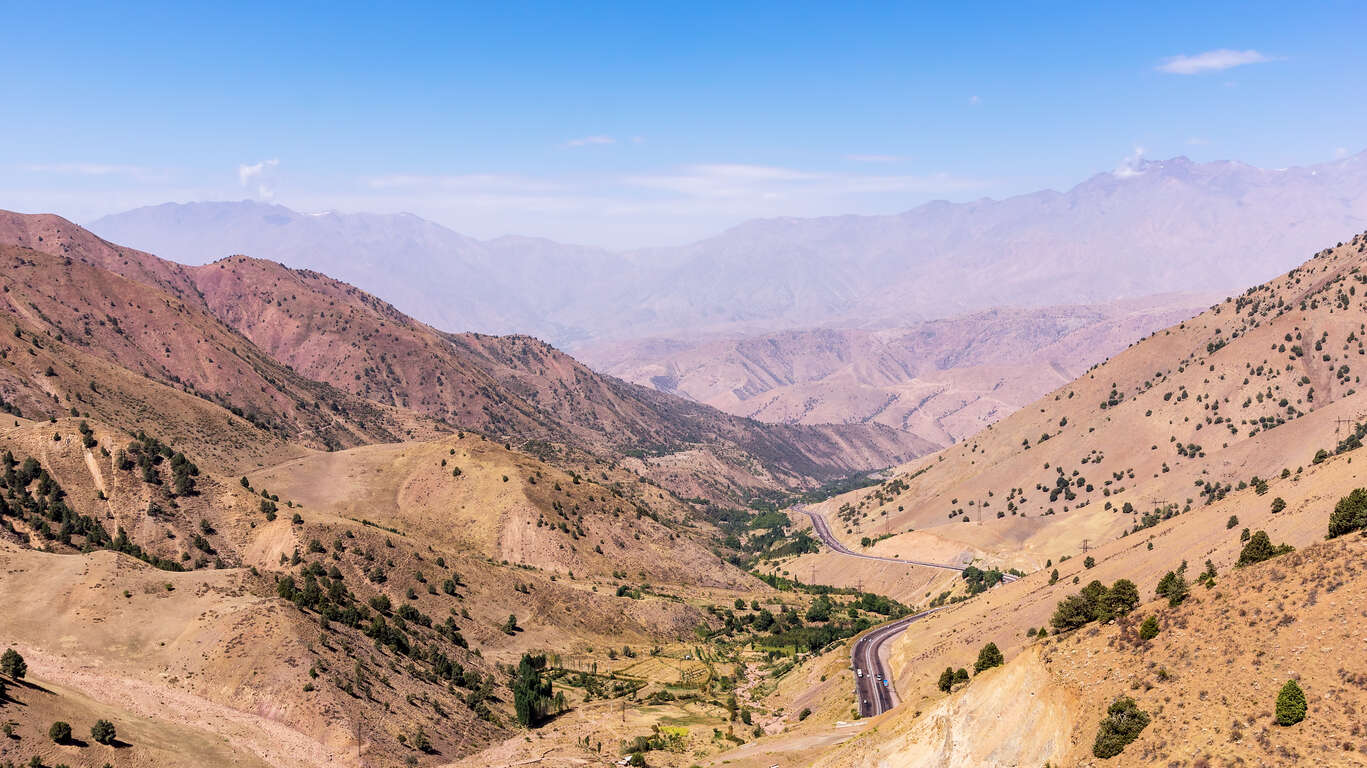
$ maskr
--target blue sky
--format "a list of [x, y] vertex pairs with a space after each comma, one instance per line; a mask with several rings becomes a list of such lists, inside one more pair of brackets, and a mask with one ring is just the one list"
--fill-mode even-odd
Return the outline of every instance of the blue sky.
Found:
[[58, 212], [79, 221], [143, 204], [210, 199], [264, 199], [302, 210], [410, 211], [482, 238], [513, 232], [615, 247], [683, 243], [755, 216], [896, 212], [932, 199], [961, 200], [1070, 186], [1143, 148], [1145, 156], [1235, 159], [1270, 168], [1319, 162], [1367, 148], [1367, 51], [1361, 43], [1367, 7], [1360, 3], [986, 3], [982, 4], [772, 3], [351, 4], [335, 3], [111, 4], [13, 3], [0, 30], [0, 208]]

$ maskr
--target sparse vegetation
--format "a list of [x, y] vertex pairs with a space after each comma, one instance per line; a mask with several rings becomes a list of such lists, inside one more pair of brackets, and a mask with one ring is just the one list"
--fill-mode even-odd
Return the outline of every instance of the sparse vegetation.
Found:
[[1119, 755], [1128, 745], [1134, 741], [1150, 722], [1150, 716], [1139, 708], [1133, 699], [1121, 697], [1115, 700], [1108, 709], [1107, 715], [1100, 723], [1092, 751], [1095, 757], [1105, 759]]
[[1092, 581], [1079, 592], [1059, 602], [1050, 622], [1056, 631], [1064, 631], [1081, 627], [1093, 621], [1105, 622], [1117, 617], [1127, 615], [1139, 605], [1139, 596], [1136, 586], [1127, 579], [1119, 579], [1109, 589], [1099, 581]]
[[981, 648], [974, 666], [974, 674], [982, 673], [984, 670], [1000, 666], [1004, 663], [1004, 659], [1003, 655], [994, 642], [989, 642]]
[[1302, 690], [1295, 680], [1288, 680], [1281, 689], [1276, 700], [1275, 713], [1275, 719], [1278, 725], [1287, 726], [1294, 725], [1304, 720], [1307, 712], [1307, 700]]
[[1237, 564], [1239, 566], [1245, 566], [1264, 561], [1293, 550], [1289, 545], [1282, 545], [1274, 546], [1265, 531], [1259, 530], [1253, 534], [1241, 551]]
[[1328, 537], [1332, 538], [1367, 528], [1367, 489], [1356, 488], [1337, 502], [1329, 520], [1328, 529]]

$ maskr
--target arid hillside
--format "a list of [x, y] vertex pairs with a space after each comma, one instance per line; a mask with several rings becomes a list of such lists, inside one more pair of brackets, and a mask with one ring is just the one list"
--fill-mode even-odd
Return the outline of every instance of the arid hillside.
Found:
[[1028, 572], [1063, 554], [1071, 554], [1201, 507], [1260, 480], [1270, 481], [1311, 462], [1319, 450], [1334, 451], [1367, 417], [1367, 401], [1359, 390], [1366, 359], [1362, 265], [1367, 259], [1367, 238], [1361, 237], [1317, 254], [1301, 268], [1219, 304], [1195, 318], [1157, 332], [1078, 378], [962, 443], [910, 465], [879, 487], [827, 503], [851, 541], [886, 532], [899, 534], [877, 545], [877, 551], [914, 553], [919, 537], [956, 541], [981, 553], [999, 553]]
[[[1028, 575], [967, 598], [961, 577], [877, 579], [892, 566], [860, 567], [827, 552], [784, 559], [776, 568], [826, 584], [878, 583], [906, 602], [947, 605], [894, 640], [889, 660], [902, 704], [841, 746], [830, 748], [832, 721], [851, 717], [849, 670], [833, 680], [844, 708], [822, 703], [820, 720], [755, 743], [750, 755], [778, 754], [823, 766], [908, 765], [1100, 765], [1092, 752], [1099, 724], [1118, 697], [1132, 697], [1152, 721], [1114, 762], [1123, 765], [1241, 765], [1361, 764], [1367, 760], [1357, 720], [1359, 673], [1343, 663], [1345, 651], [1362, 638], [1351, 628], [1364, 539], [1354, 532], [1324, 543], [1336, 505], [1367, 482], [1361, 449], [1367, 415], [1355, 375], [1363, 329], [1361, 266], [1367, 256], [1367, 235], [1319, 253], [1297, 270], [1153, 336], [966, 442], [930, 457], [882, 485], [825, 503], [852, 548], [887, 556], [1020, 567]], [[1133, 584], [1133, 611], [1095, 620], [1068, 601], [1124, 580]], [[1272, 722], [1276, 693], [1291, 678], [1299, 681], [1311, 703], [1306, 722], [1286, 727]], [[988, 642], [997, 645], [1008, 663], [944, 690], [937, 684], [945, 669], [970, 668]], [[1141, 640], [1140, 625], [1153, 616], [1158, 634]]]
[[[967, 766], [989, 764], [1238, 766], [1367, 765], [1367, 735], [1359, 723], [1363, 675], [1349, 660], [1362, 639], [1354, 624], [1367, 584], [1358, 565], [1367, 547], [1359, 535], [1314, 544], [1323, 527], [1308, 535], [1303, 549], [1237, 568], [1238, 534], [1232, 530], [1209, 551], [1217, 574], [1209, 583], [1191, 583], [1190, 596], [1174, 607], [1167, 599], [1153, 600], [1157, 569], [1142, 569], [1141, 560], [1161, 553], [1163, 567], [1178, 569], [1174, 556], [1193, 550], [1190, 526], [1165, 524], [1154, 533], [1155, 550], [1106, 548], [1107, 564], [1081, 576], [1106, 582], [1120, 572], [1135, 578], [1144, 604], [1121, 618], [1042, 638], [1023, 637], [1013, 603], [1025, 602], [1046, 609], [1051, 601], [1025, 595], [1032, 587], [1012, 584], [993, 591], [994, 614], [1010, 611], [1009, 632], [987, 628], [997, 620], [981, 613], [952, 637], [937, 632], [938, 643], [959, 649], [953, 654], [910, 635], [893, 658], [915, 671], [898, 679], [915, 686], [928, 676], [932, 685], [914, 688], [918, 698], [883, 718], [876, 728], [814, 761], [821, 767], [880, 765]], [[1102, 761], [1093, 752], [1099, 726], [1113, 701], [1130, 697], [1150, 722], [1118, 756]], [[948, 695], [934, 690], [932, 677], [947, 666], [969, 666], [986, 638], [1010, 635], [1007, 665], [980, 673]], [[1304, 721], [1287, 726], [1275, 721], [1278, 693], [1289, 680], [1296, 681], [1309, 703]], [[1313, 514], [1298, 516], [1295, 525], [1323, 524], [1333, 500], [1324, 500]], [[1070, 579], [1044, 591], [1051, 600], [1079, 591]], [[1185, 574], [1192, 579], [1206, 568], [1191, 561]], [[1152, 638], [1141, 634], [1142, 623], [1153, 618]], [[1273, 521], [1272, 540], [1280, 542], [1282, 526]]]
[[633, 382], [683, 396], [734, 414], [774, 423], [877, 423], [905, 430], [943, 446], [966, 437], [1078, 375], [1148, 333], [1192, 317], [1210, 304], [1211, 298], [1173, 295], [1087, 306], [997, 310], [899, 327], [872, 329], [812, 329], [716, 340], [658, 339], [598, 343], [575, 349], [591, 366]]
[[[524, 651], [678, 642], [714, 621], [700, 606], [768, 589], [710, 552], [718, 532], [673, 497], [606, 463], [582, 457], [582, 472], [569, 473], [475, 435], [323, 453], [295, 449], [296, 458], [237, 477], [198, 467], [194, 450], [79, 417], [37, 422], [15, 417], [0, 433], [0, 480], [7, 488], [0, 510], [0, 561], [7, 600], [0, 645], [18, 647], [29, 662], [33, 684], [14, 697], [36, 708], [6, 711], [22, 736], [12, 755], [26, 759], [46, 725], [32, 717], [40, 712], [100, 709], [157, 737], [133, 742], [137, 764], [155, 764], [159, 740], [176, 731], [230, 739], [230, 749], [202, 748], [204, 764], [227, 765], [237, 760], [318, 765], [391, 765], [414, 753], [419, 732], [428, 740], [427, 755], [451, 759], [514, 734], [506, 674], [496, 665], [515, 662]], [[49, 745], [48, 757], [79, 755]]]
[[[855, 473], [883, 468], [927, 452], [933, 445], [907, 433], [877, 425], [771, 426], [731, 416], [686, 400], [598, 374], [535, 338], [445, 334], [415, 321], [365, 292], [313, 272], [290, 270], [273, 263], [236, 257], [192, 269], [105, 242], [59, 217], [0, 215], [0, 236], [12, 265], [6, 303], [20, 326], [183, 391], [216, 402], [282, 440], [332, 449], [369, 443], [428, 437], [462, 427], [522, 441], [552, 441], [619, 458], [635, 457], [636, 468], [686, 495], [742, 501], [754, 494], [799, 491]], [[16, 402], [29, 396], [18, 387], [7, 395]]]
[[[738, 662], [698, 651], [716, 633], [732, 634], [769, 614], [765, 637], [788, 630], [813, 598], [772, 598], [777, 590], [741, 570], [737, 538], [755, 513], [684, 501], [648, 476], [657, 472], [684, 487], [719, 494], [811, 487], [849, 460], [871, 468], [885, 446], [858, 438], [871, 430], [762, 425], [592, 373], [539, 341], [438, 334], [349, 287], [263, 263], [257, 285], [239, 281], [251, 312], [276, 319], [280, 337], [231, 313], [213, 265], [192, 271], [98, 241], [55, 217], [11, 217], [0, 316], [8, 331], [0, 353], [0, 589], [11, 597], [0, 612], [0, 644], [27, 659], [27, 676], [4, 672], [0, 713], [14, 737], [0, 742], [0, 761], [82, 764], [113, 750], [114, 763], [151, 767], [190, 754], [198, 765], [436, 765], [521, 744], [530, 706], [541, 721], [570, 708], [599, 735], [595, 749], [562, 731], [549, 732], [559, 750], [601, 756], [602, 738], [625, 739], [622, 729], [601, 730], [602, 714], [648, 690], [658, 710], [632, 722], [636, 735], [683, 713], [709, 724], [726, 724], [729, 710], [711, 697], [735, 684]], [[488, 418], [480, 432], [417, 412], [409, 395], [342, 389], [323, 380], [329, 358], [351, 375], [417, 388], [438, 369], [479, 390], [480, 414], [516, 415], [530, 434], [511, 439]], [[362, 335], [328, 335], [270, 313], [285, 305], [345, 308]], [[525, 656], [556, 667], [531, 690], [518, 667]], [[83, 739], [97, 718], [118, 723], [115, 746]], [[890, 603], [874, 601], [840, 620], [869, 622], [888, 614]], [[706, 738], [700, 728], [696, 747], [715, 754], [731, 742]], [[46, 735], [59, 718], [75, 727], [71, 739]], [[361, 347], [355, 358], [327, 351], [328, 341]], [[220, 319], [219, 312], [261, 336], [261, 346]], [[296, 344], [319, 358], [271, 356]], [[284, 283], [286, 279], [313, 280], [337, 294]], [[668, 452], [644, 439], [691, 441]], [[433, 352], [451, 367], [426, 367]], [[759, 599], [786, 617], [779, 625]]]
[[741, 498], [756, 490], [791, 490], [888, 465], [931, 449], [931, 443], [881, 425], [773, 426], [735, 417], [686, 400], [596, 373], [548, 344], [531, 337], [444, 333], [414, 320], [367, 293], [314, 272], [293, 270], [272, 262], [235, 257], [187, 270], [213, 313], [299, 373], [364, 398], [413, 410], [454, 425], [518, 439], [567, 443], [610, 456], [637, 456], [641, 471], [686, 494]]
[[[0, 311], [13, 318], [10, 347], [27, 346], [33, 358], [44, 343], [67, 346], [142, 376], [217, 403], [279, 439], [332, 448], [435, 434], [432, 424], [414, 414], [351, 395], [295, 373], [212, 315], [182, 268], [149, 255], [112, 246], [55, 216], [26, 216], [0, 214], [0, 258], [6, 265]], [[55, 367], [38, 369], [25, 388], [36, 387], [60, 399], [96, 394], [99, 378], [64, 378]], [[18, 388], [4, 395], [12, 399], [26, 396]]]

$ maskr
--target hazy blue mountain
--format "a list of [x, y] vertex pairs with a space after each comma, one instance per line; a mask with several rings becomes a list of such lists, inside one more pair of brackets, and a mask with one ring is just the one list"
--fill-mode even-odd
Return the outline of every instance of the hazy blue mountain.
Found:
[[89, 225], [98, 235], [176, 260], [196, 264], [236, 252], [320, 271], [363, 287], [415, 316], [444, 329], [531, 333], [572, 348], [584, 341], [716, 331], [758, 331], [824, 325], [866, 325], [950, 316], [989, 307], [1095, 303], [1172, 291], [1232, 291], [1298, 264], [1312, 251], [1367, 227], [1367, 155], [1312, 166], [1268, 171], [1236, 162], [1196, 163], [1181, 157], [1096, 175], [1066, 192], [1044, 191], [998, 200], [929, 203], [897, 215], [753, 220], [691, 245], [620, 253], [520, 236], [478, 241], [412, 215], [306, 214], [255, 202], [165, 204], [108, 216]]

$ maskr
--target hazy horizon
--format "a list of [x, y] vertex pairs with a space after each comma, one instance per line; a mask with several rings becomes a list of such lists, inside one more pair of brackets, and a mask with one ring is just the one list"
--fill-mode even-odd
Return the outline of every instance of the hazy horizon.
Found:
[[[340, 6], [323, 19], [306, 10], [262, 4], [203, 10], [192, 17], [150, 4], [124, 9], [79, 2], [61, 9], [16, 7], [0, 55], [19, 76], [7, 90], [8, 141], [0, 146], [0, 208], [55, 212], [79, 221], [166, 201], [260, 200], [302, 211], [409, 212], [480, 239], [516, 234], [619, 249], [686, 244], [752, 218], [896, 213], [936, 199], [960, 202], [1071, 186], [1099, 170], [1122, 168], [1139, 157], [1189, 156], [1198, 163], [1231, 158], [1266, 169], [1310, 164], [1359, 151], [1367, 106], [1341, 96], [1361, 90], [1362, 54], [1353, 36], [1362, 8], [1337, 2], [1308, 7], [1162, 4], [1096, 11], [1005, 4], [986, 9], [871, 6], [834, 13], [817, 5], [698, 6], [678, 10], [607, 4], [510, 8], [420, 4], [389, 11]], [[51, 40], [62, 40], [63, 66], [34, 67], [51, 56]], [[1338, 119], [1314, 119], [1331, 105]]]

